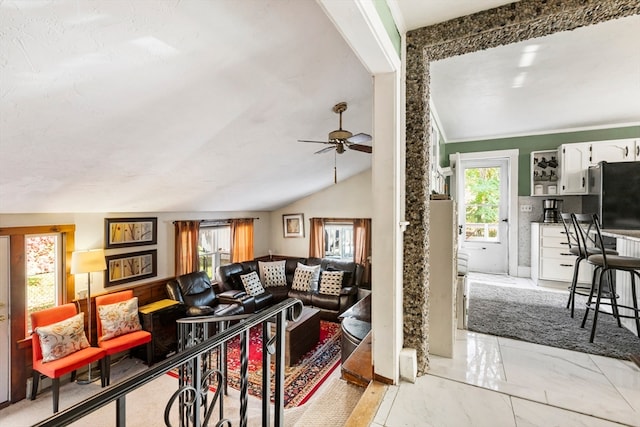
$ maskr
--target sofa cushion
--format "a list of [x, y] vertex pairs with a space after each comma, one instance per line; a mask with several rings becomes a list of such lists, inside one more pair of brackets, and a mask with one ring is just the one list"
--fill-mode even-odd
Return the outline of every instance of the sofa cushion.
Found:
[[294, 275], [292, 286], [292, 290], [304, 292], [309, 292], [311, 289], [311, 284], [314, 273], [312, 270], [307, 269], [297, 268]]
[[319, 292], [320, 294], [329, 295], [333, 295], [337, 296], [340, 295], [344, 273], [343, 271], [323, 271], [320, 277]]
[[100, 340], [105, 341], [128, 333], [137, 331], [142, 329], [139, 319], [138, 308], [138, 298], [134, 297], [128, 300], [117, 302], [112, 304], [100, 305], [97, 307], [103, 334]]
[[261, 283], [257, 273], [254, 271], [250, 272], [250, 273], [240, 276], [247, 294], [254, 296], [259, 295], [265, 292], [265, 290]]
[[50, 362], [59, 359], [82, 349], [90, 347], [84, 331], [84, 313], [78, 313], [70, 318], [44, 326], [34, 328], [39, 338], [42, 354], [42, 362]]
[[286, 260], [281, 261], [267, 262], [258, 262], [260, 275], [259, 276], [265, 288], [277, 286], [287, 286], [285, 268]]

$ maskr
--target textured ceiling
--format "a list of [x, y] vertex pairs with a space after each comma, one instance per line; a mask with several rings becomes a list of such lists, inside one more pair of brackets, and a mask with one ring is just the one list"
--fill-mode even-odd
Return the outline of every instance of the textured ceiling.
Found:
[[[332, 185], [335, 159], [339, 181], [370, 168], [372, 155], [357, 152], [314, 154], [322, 145], [297, 143], [298, 139], [322, 140], [338, 126], [338, 117], [330, 109], [341, 100], [349, 103], [342, 127], [354, 132], [372, 133], [372, 79], [320, 7], [312, 0], [222, 0], [210, 1], [102, 0], [88, 1], [0, 0], [0, 213], [55, 212], [132, 212], [272, 210]], [[462, 140], [640, 120], [638, 116], [638, 24], [630, 25], [631, 35], [604, 31], [602, 40], [587, 38], [587, 46], [577, 47], [578, 40], [565, 52], [556, 41], [543, 41], [521, 87], [513, 88], [523, 47], [515, 45], [441, 61], [432, 67], [433, 100], [448, 140]], [[508, 3], [496, 0], [391, 0], [408, 30]], [[546, 80], [564, 76], [566, 83], [547, 84]], [[568, 55], [586, 49], [587, 59]], [[566, 33], [578, 37], [583, 29]]]
[[[338, 127], [338, 116], [330, 110], [338, 101], [349, 103], [343, 127], [354, 132], [372, 133], [372, 79], [320, 8], [314, 1], [102, 1], [45, 1], [29, 0], [0, 2], [0, 212], [98, 212], [272, 210], [333, 184], [334, 154], [313, 155], [322, 145], [297, 143], [297, 139], [326, 139], [328, 132]], [[337, 157], [338, 179], [343, 179], [370, 168], [371, 154], [347, 152]]]
[[640, 16], [636, 15], [509, 45], [449, 58], [431, 63], [431, 80], [432, 98], [446, 142], [474, 140], [604, 127], [608, 128], [640, 123]]

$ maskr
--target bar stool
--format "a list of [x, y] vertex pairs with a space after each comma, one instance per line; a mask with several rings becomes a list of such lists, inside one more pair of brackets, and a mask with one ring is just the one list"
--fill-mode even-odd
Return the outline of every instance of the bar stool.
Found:
[[[569, 296], [566, 307], [571, 309], [571, 318], [574, 318], [575, 304], [575, 295], [589, 296], [592, 288], [591, 283], [587, 284], [582, 284], [578, 283], [579, 271], [580, 263], [591, 255], [599, 254], [603, 251], [594, 244], [586, 246], [582, 243], [579, 232], [576, 225], [573, 220], [572, 213], [561, 213], [562, 222], [568, 240], [569, 252], [577, 257], [575, 261], [572, 281], [569, 287]], [[607, 255], [618, 255], [618, 251], [604, 248]], [[593, 237], [589, 239], [593, 242]]]
[[[588, 256], [587, 261], [595, 267], [593, 278], [592, 287], [586, 307], [586, 311], [581, 326], [584, 328], [590, 310], [594, 309], [594, 314], [590, 342], [594, 341], [597, 323], [598, 313], [612, 314], [616, 319], [619, 327], [622, 326], [619, 318], [630, 318], [635, 320], [637, 334], [640, 338], [640, 312], [637, 301], [636, 276], [640, 279], [640, 258], [608, 254], [605, 250], [600, 253]], [[574, 223], [579, 231], [583, 244], [590, 239], [592, 234], [595, 234], [595, 243], [597, 247], [604, 248], [604, 244], [597, 215], [593, 214], [573, 214]], [[627, 271], [631, 277], [631, 290], [633, 307], [624, 305], [618, 305], [617, 300], [616, 285], [614, 279], [614, 271]], [[623, 315], [619, 313], [620, 308], [632, 311], [634, 315]], [[612, 313], [601, 310], [600, 305], [611, 305]], [[593, 308], [593, 299], [597, 291], [595, 308]], [[611, 300], [607, 302], [602, 302], [602, 298]]]

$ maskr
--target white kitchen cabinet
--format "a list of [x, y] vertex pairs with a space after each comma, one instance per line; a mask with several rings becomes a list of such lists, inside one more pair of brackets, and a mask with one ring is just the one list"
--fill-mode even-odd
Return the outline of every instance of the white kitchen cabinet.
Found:
[[623, 162], [640, 160], [640, 140], [634, 139], [622, 139], [618, 140], [592, 142], [590, 148], [591, 152], [590, 161], [590, 165], [597, 165], [600, 161], [613, 162]]
[[573, 143], [561, 145], [559, 149], [560, 163], [560, 189], [559, 193], [565, 195], [576, 195], [587, 194], [587, 178], [588, 168], [590, 164], [590, 143]]
[[[541, 281], [566, 282], [568, 287], [572, 281], [575, 262], [577, 257], [569, 252], [569, 245], [565, 230], [562, 224], [531, 223], [531, 229], [532, 232], [531, 241], [532, 248], [531, 253], [531, 273], [533, 281], [540, 286]], [[580, 265], [578, 282], [583, 283], [591, 283], [592, 273], [592, 268], [586, 261], [582, 261]]]
[[531, 186], [531, 190], [530, 194], [533, 196], [546, 196], [559, 194], [559, 180], [560, 170], [558, 156], [558, 149], [553, 150], [533, 151], [530, 156]]

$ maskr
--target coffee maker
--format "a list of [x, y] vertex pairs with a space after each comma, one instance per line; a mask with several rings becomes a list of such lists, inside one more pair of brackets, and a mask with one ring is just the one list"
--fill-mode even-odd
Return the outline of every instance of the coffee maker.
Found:
[[560, 215], [559, 214], [559, 202], [562, 200], [556, 199], [543, 199], [543, 223], [558, 223]]

